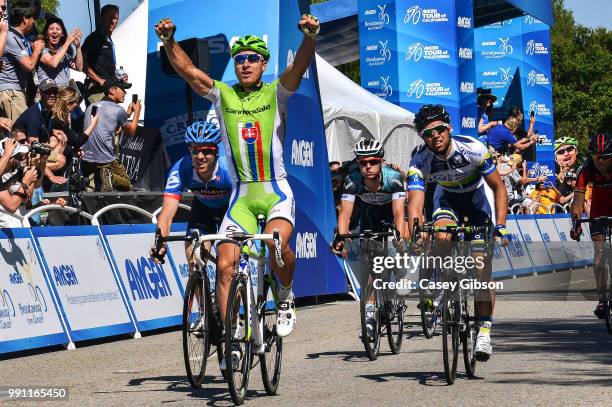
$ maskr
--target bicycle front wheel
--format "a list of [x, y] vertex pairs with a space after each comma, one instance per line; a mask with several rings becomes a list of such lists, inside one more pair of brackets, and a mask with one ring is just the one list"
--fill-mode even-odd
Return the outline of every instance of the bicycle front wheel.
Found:
[[395, 299], [385, 301], [387, 337], [391, 351], [394, 355], [400, 353], [403, 340], [404, 326], [404, 319], [405, 303], [403, 298], [393, 298]]
[[232, 281], [228, 297], [225, 325], [225, 344], [224, 355], [226, 363], [226, 376], [232, 400], [237, 404], [243, 404], [247, 392], [251, 362], [251, 346], [250, 311], [247, 304], [247, 281], [245, 277], [237, 273]]
[[259, 317], [262, 322], [263, 331], [264, 353], [259, 355], [263, 382], [267, 395], [275, 395], [279, 384], [281, 372], [282, 360], [282, 338], [276, 334], [276, 326], [277, 296], [275, 292], [273, 296], [274, 287], [270, 283], [265, 279], [262, 302], [259, 306]]
[[479, 323], [478, 310], [475, 301], [474, 293], [466, 290], [465, 293], [466, 294], [463, 300], [463, 319], [464, 329], [461, 334], [462, 338], [463, 355], [466, 372], [468, 377], [474, 377], [475, 373], [477, 360], [475, 356], [475, 347], [479, 329]]
[[380, 349], [381, 329], [381, 309], [380, 292], [374, 286], [374, 277], [370, 278], [366, 277], [367, 281], [362, 287], [360, 305], [361, 317], [362, 339], [367, 356], [371, 360], [376, 360], [379, 354]]
[[459, 320], [458, 315], [460, 306], [458, 301], [451, 300], [445, 293], [442, 309], [442, 332], [443, 358], [446, 380], [448, 384], [453, 384], [456, 376], [458, 360], [459, 344]]
[[184, 300], [183, 309], [182, 337], [183, 341], [183, 352], [186, 371], [189, 381], [194, 388], [201, 388], [202, 383], [205, 373], [210, 345], [209, 329], [209, 313], [207, 308], [205, 295], [206, 289], [204, 282], [198, 273], [192, 273], [187, 282]]

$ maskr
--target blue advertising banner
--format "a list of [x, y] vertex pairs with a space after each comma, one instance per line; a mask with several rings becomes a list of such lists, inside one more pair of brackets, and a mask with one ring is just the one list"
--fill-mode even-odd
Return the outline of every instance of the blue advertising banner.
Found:
[[[314, 59], [297, 92], [289, 98], [284, 147], [284, 161], [296, 203], [296, 226], [291, 243], [297, 257], [294, 290], [298, 296], [304, 296], [346, 292], [346, 279], [336, 258], [327, 250], [336, 223], [328, 164], [325, 137]], [[232, 2], [232, 10], [242, 10], [239, 14], [231, 11], [224, 0], [209, 0], [205, 8], [196, 0], [149, 3], [149, 21], [157, 21], [165, 17], [171, 17], [177, 26], [176, 39], [181, 40], [193, 37], [208, 39], [210, 58], [209, 76], [230, 84], [237, 83], [234, 66], [229, 54], [230, 45], [241, 35], [254, 34], [265, 40], [272, 53], [262, 80], [269, 83], [277, 78], [293, 60], [304, 35], [296, 28], [301, 14], [308, 11], [308, 1], [265, 0], [257, 2], [238, 0]], [[147, 100], [146, 125], [160, 128], [167, 150], [174, 162], [186, 152], [182, 138], [187, 122], [185, 98], [185, 83], [180, 77], [170, 77], [162, 72], [158, 40], [151, 25], [149, 29], [147, 84]], [[194, 115], [196, 119], [216, 116], [209, 101], [194, 95]], [[207, 24], [196, 24], [200, 20]]]
[[459, 105], [461, 116], [461, 134], [477, 137], [477, 109], [475, 79], [476, 79], [476, 71], [474, 51], [473, 0], [455, 0], [456, 23], [456, 27], [458, 50], [459, 100]]

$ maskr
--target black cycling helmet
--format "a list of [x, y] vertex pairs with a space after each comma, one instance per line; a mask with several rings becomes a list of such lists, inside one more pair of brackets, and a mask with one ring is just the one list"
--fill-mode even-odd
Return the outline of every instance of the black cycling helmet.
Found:
[[450, 117], [448, 113], [442, 105], [436, 105], [428, 104], [422, 106], [416, 114], [414, 120], [414, 124], [416, 128], [417, 132], [421, 132], [427, 125], [435, 121], [442, 121], [450, 125]]
[[588, 148], [589, 152], [593, 154], [612, 154], [612, 138], [607, 132], [603, 131], [598, 131], [590, 137]]

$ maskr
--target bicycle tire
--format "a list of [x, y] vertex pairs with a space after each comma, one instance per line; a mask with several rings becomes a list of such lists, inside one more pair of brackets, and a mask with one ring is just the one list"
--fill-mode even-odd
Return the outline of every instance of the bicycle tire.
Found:
[[[261, 311], [260, 319], [263, 318], [263, 338], [265, 346], [265, 352], [259, 355], [263, 384], [267, 395], [275, 395], [279, 384], [282, 364], [282, 338], [276, 334], [276, 324], [277, 296], [273, 291], [274, 289], [266, 279], [265, 279], [262, 302], [258, 307]], [[273, 299], [268, 301], [269, 297]]]
[[458, 307], [458, 302], [448, 299], [446, 293], [445, 295], [442, 308], [442, 336], [444, 369], [446, 377], [446, 382], [451, 386], [454, 382], [456, 375], [458, 361], [459, 341], [459, 333], [457, 313]]
[[425, 309], [423, 300], [425, 297], [421, 290], [420, 301], [420, 309], [422, 330], [424, 335], [427, 339], [431, 339], [434, 335], [438, 324], [438, 315], [436, 310], [430, 311]]
[[[185, 292], [183, 308], [182, 331], [183, 354], [186, 371], [189, 382], [195, 388], [201, 388], [206, 369], [208, 356], [210, 348], [209, 323], [209, 313], [205, 297], [207, 290], [203, 283], [201, 276], [197, 273], [192, 273], [188, 280]], [[202, 329], [194, 330], [192, 325], [197, 322], [197, 320], [203, 318]], [[197, 298], [198, 294], [197, 286], [200, 287], [199, 299]]]
[[[367, 277], [371, 274], [366, 273], [366, 284], [362, 286], [360, 306], [361, 322], [361, 328], [362, 334], [361, 338], [367, 355], [370, 360], [376, 360], [380, 351], [381, 329], [381, 319], [379, 291], [374, 288], [374, 278], [370, 279]], [[368, 337], [366, 324], [367, 320], [366, 309], [368, 299], [373, 292], [374, 298], [374, 315], [375, 325], [373, 331], [373, 336], [371, 339]]]
[[466, 294], [463, 303], [463, 308], [464, 312], [462, 316], [465, 327], [465, 329], [462, 333], [462, 343], [464, 363], [465, 370], [468, 377], [474, 377], [475, 375], [477, 361], [474, 350], [479, 329], [479, 324], [478, 309], [476, 305], [474, 293], [466, 290]]
[[404, 317], [405, 303], [402, 298], [393, 298], [395, 299], [385, 301], [387, 337], [392, 354], [398, 354], [400, 353], [403, 340], [404, 324]]

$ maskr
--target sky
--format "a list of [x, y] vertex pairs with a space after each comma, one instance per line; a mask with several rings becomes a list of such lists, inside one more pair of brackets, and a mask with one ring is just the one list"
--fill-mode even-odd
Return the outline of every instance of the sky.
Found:
[[576, 22], [589, 28], [604, 27], [612, 31], [612, 0], [565, 0], [565, 6], [572, 11]]

